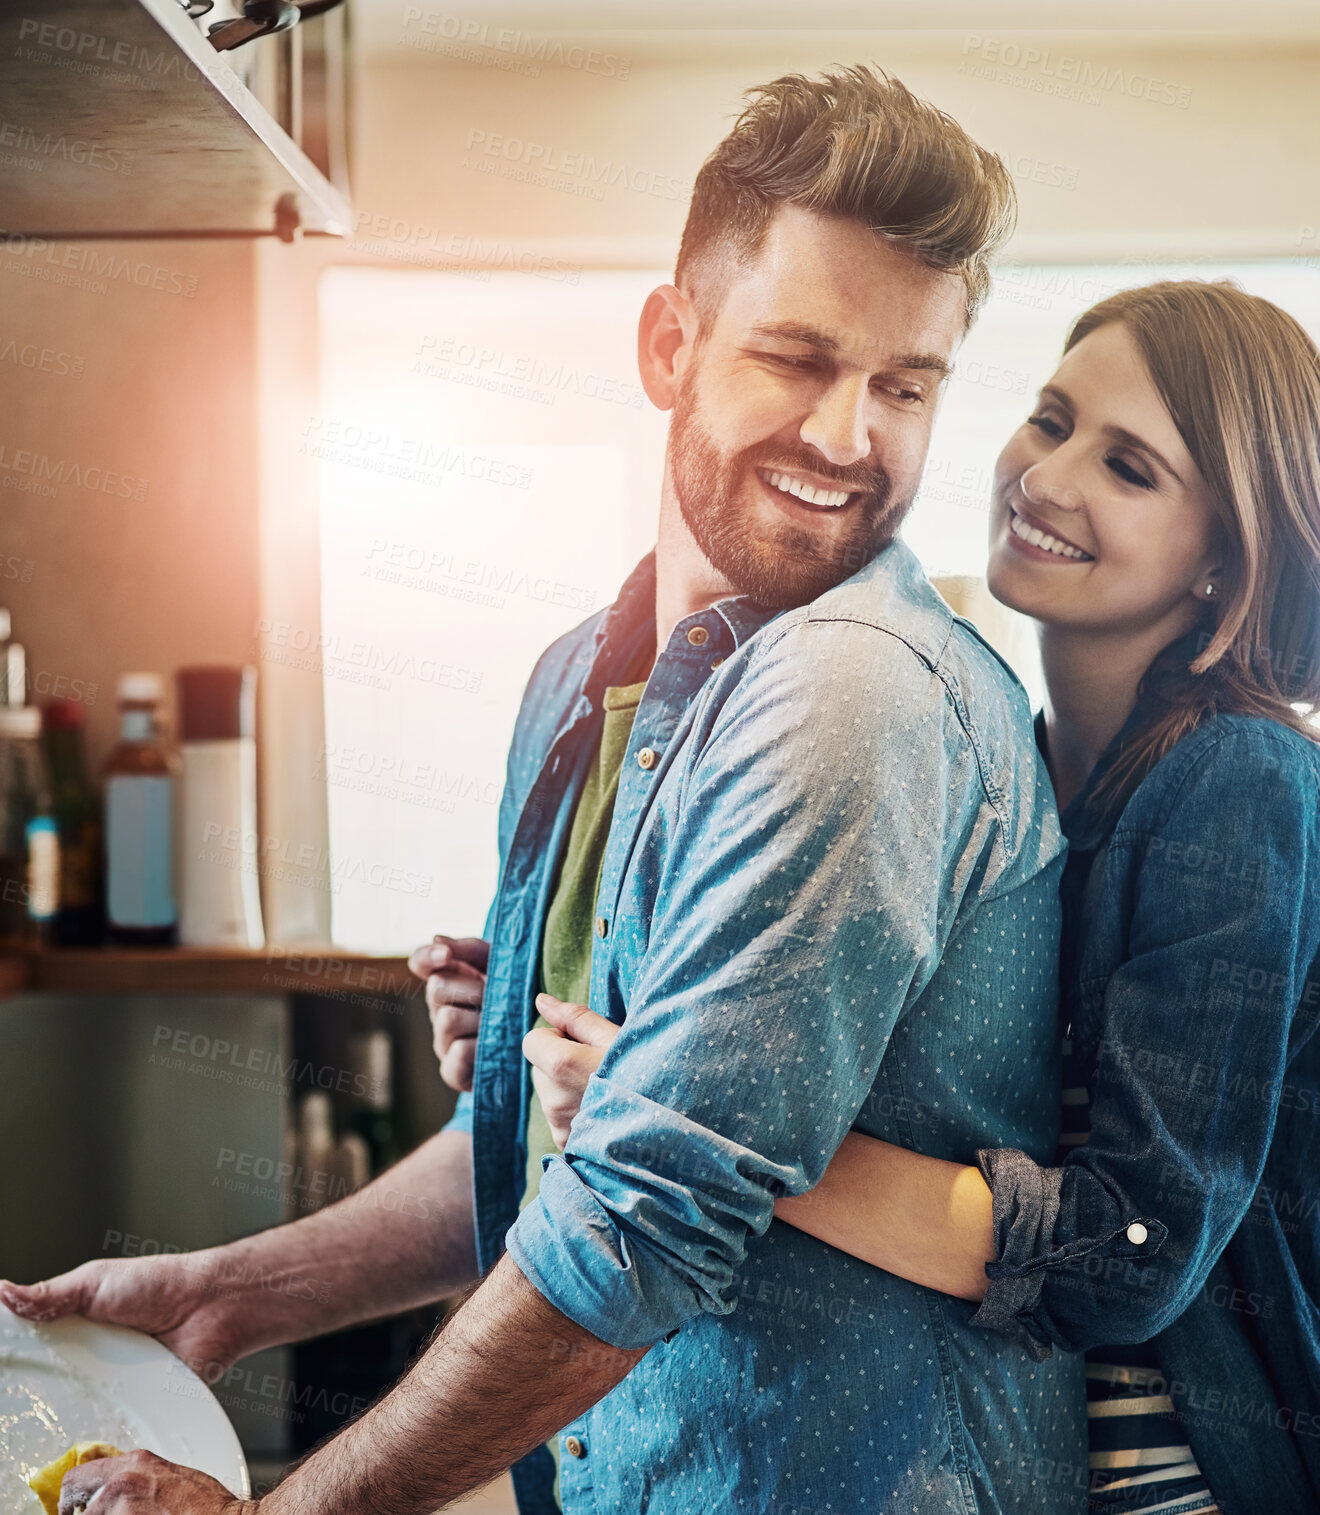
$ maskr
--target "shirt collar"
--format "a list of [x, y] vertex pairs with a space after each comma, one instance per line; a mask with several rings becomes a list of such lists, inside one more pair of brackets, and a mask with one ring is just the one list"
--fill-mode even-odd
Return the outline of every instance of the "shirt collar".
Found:
[[598, 703], [605, 688], [619, 681], [640, 657], [645, 640], [655, 641], [655, 553], [653, 549], [643, 557], [628, 576], [614, 601], [603, 613], [596, 627], [590, 652], [590, 668], [584, 693]]
[[730, 630], [735, 648], [739, 647], [757, 631], [781, 614], [784, 610], [767, 607], [746, 595], [739, 595], [726, 598], [715, 603], [712, 608], [717, 612]]
[[[586, 692], [594, 699], [633, 666], [643, 650], [643, 643], [655, 644], [656, 557], [654, 548], [641, 559], [624, 582], [614, 602], [605, 610], [595, 631], [591, 654], [591, 671]], [[783, 611], [765, 606], [747, 595], [733, 595], [717, 601], [710, 607], [729, 629], [735, 649]]]

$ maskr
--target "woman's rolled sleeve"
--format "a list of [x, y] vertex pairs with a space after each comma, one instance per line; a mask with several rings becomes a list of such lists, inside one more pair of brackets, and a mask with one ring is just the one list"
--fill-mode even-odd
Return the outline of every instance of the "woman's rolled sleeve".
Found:
[[1159, 1250], [1168, 1229], [1154, 1217], [1134, 1215], [1103, 1234], [1081, 1237], [1059, 1246], [1055, 1241], [1065, 1169], [1042, 1167], [1017, 1149], [983, 1149], [977, 1153], [977, 1164], [992, 1193], [995, 1261], [986, 1265], [988, 1285], [983, 1302], [971, 1324], [999, 1332], [1027, 1352], [1036, 1362], [1048, 1358], [1057, 1339], [1043, 1295], [1047, 1279], [1059, 1284], [1098, 1265], [1103, 1273], [1115, 1261], [1124, 1269]]
[[[1097, 1045], [1090, 1080], [1090, 1139], [1047, 1169], [1017, 1151], [982, 1151], [977, 1163], [993, 1194], [995, 1257], [986, 1267], [989, 1289], [973, 1323], [1002, 1333], [1040, 1361], [1056, 1345], [1067, 1351], [1150, 1339], [1187, 1309], [1254, 1201], [1274, 1132], [1277, 1106], [1296, 1044], [1295, 1011], [1320, 930], [1306, 902], [1315, 896], [1320, 837], [1314, 794], [1315, 762], [1307, 744], [1267, 722], [1226, 722], [1210, 736], [1176, 751], [1148, 777], [1119, 818], [1087, 925], [1091, 992], [1103, 996], [1087, 1038]], [[1113, 943], [1114, 965], [1093, 951], [1095, 940]]]

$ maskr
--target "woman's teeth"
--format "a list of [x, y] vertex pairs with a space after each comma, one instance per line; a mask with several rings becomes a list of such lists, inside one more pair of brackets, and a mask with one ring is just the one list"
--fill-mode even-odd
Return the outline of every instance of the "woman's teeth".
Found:
[[1029, 525], [1015, 512], [1010, 511], [1009, 526], [1014, 535], [1030, 544], [1053, 554], [1064, 558], [1087, 561], [1093, 561], [1090, 555], [1045, 533]]
[[796, 497], [805, 503], [821, 507], [836, 508], [847, 502], [853, 492], [847, 491], [822, 489], [805, 483], [789, 475], [766, 470], [761, 476], [773, 487]]

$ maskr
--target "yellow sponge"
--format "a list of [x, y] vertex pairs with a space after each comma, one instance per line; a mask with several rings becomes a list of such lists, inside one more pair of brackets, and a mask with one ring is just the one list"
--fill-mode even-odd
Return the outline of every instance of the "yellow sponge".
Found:
[[75, 1466], [97, 1459], [123, 1455], [120, 1449], [109, 1443], [97, 1441], [79, 1442], [28, 1479], [29, 1485], [39, 1497], [48, 1515], [57, 1515], [61, 1487], [65, 1474]]

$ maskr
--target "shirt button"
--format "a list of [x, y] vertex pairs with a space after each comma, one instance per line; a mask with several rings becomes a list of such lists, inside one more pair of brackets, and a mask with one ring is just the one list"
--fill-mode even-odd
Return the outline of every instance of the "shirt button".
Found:
[[648, 770], [653, 767], [657, 759], [657, 753], [651, 747], [644, 747], [637, 753], [637, 760], [641, 768]]
[[574, 1458], [584, 1458], [586, 1454], [586, 1446], [577, 1436], [571, 1435], [565, 1438], [564, 1447]]
[[703, 626], [697, 625], [690, 628], [687, 634], [687, 639], [691, 645], [699, 647], [705, 645], [709, 639], [709, 631]]
[[1134, 1245], [1140, 1246], [1148, 1240], [1148, 1231], [1146, 1226], [1139, 1222], [1135, 1222], [1128, 1226], [1126, 1234], [1129, 1241]]
[[721, 665], [724, 660], [723, 657], [716, 657], [712, 662], [710, 666], [712, 670], [716, 669]]
[[604, 938], [607, 933], [607, 923], [605, 917], [597, 917], [595, 921], [595, 930], [598, 937]]

